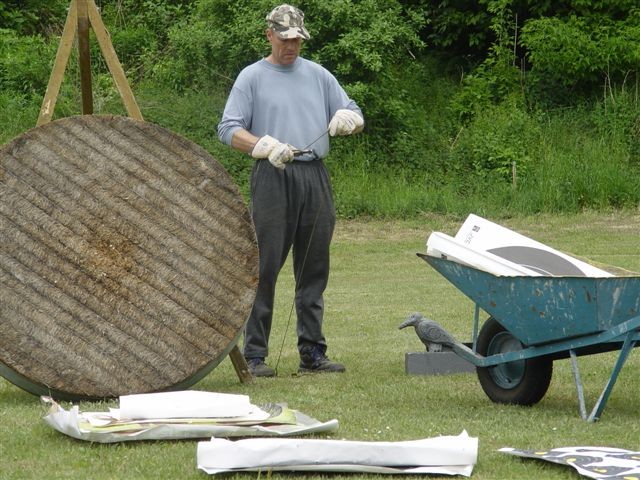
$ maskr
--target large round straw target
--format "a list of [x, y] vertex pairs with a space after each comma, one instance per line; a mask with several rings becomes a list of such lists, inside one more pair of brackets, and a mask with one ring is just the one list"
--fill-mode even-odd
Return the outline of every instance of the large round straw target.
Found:
[[238, 188], [220, 164], [201, 147], [157, 125], [124, 117], [86, 115], [62, 119], [34, 128], [0, 148], [0, 373], [12, 382], [33, 393], [68, 398], [97, 398], [183, 388], [194, 384], [217, 366], [236, 344], [252, 305], [257, 284], [258, 255], [253, 224]]

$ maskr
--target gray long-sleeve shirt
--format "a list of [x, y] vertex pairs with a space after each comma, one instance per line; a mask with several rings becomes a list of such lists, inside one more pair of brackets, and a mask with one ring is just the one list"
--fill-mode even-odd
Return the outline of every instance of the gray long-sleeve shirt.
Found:
[[[246, 130], [258, 137], [269, 135], [282, 142], [290, 144], [299, 149], [305, 148], [327, 130], [329, 122], [338, 109], [350, 109], [362, 116], [362, 112], [353, 100], [351, 100], [333, 75], [323, 67], [311, 61], [298, 57], [292, 65], [275, 65], [263, 59], [243, 69], [236, 79], [226, 104], [223, 116], [218, 126], [218, 136], [223, 143], [230, 145], [234, 132], [241, 128]], [[329, 152], [329, 138], [326, 134], [310, 146], [321, 159]]]

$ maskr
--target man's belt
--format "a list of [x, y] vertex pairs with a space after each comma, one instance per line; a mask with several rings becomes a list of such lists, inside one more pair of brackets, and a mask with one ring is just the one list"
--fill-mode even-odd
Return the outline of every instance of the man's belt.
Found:
[[306, 150], [294, 150], [294, 156], [293, 161], [310, 161], [317, 160], [320, 158], [313, 149], [308, 149]]

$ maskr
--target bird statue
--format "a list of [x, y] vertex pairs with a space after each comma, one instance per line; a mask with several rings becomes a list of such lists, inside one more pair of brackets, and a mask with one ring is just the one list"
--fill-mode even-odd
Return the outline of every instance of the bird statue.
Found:
[[444, 347], [449, 350], [457, 350], [461, 344], [438, 323], [425, 317], [421, 313], [417, 312], [409, 316], [398, 328], [401, 329], [411, 326], [415, 328], [416, 334], [429, 352], [437, 352], [442, 351]]

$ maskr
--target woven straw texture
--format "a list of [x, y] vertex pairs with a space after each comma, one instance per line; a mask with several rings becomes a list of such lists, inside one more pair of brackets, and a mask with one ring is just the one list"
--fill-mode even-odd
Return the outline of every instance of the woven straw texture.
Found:
[[124, 117], [88, 115], [61, 119], [30, 130], [0, 148], [0, 374], [34, 394], [52, 394], [60, 398], [100, 398], [188, 387], [218, 365], [236, 343], [255, 297], [258, 269], [258, 253], [252, 221], [237, 186], [220, 164], [199, 146], [157, 125]]

